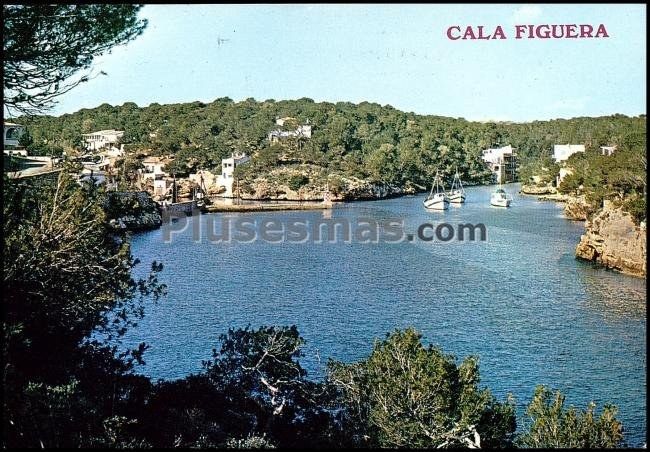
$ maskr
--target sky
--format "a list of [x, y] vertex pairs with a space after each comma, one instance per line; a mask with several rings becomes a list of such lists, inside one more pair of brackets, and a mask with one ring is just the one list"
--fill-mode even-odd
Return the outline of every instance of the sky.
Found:
[[[409, 112], [464, 118], [470, 120], [528, 121], [621, 113], [632, 116], [646, 113], [646, 5], [515, 5], [353, 5], [314, 4], [308, 5], [146, 5], [138, 14], [150, 22], [141, 37], [96, 59], [93, 72], [106, 72], [62, 96], [52, 114], [59, 115], [107, 103], [117, 106], [129, 101], [145, 107], [151, 103], [209, 102], [224, 96], [239, 101], [252, 97], [259, 101], [310, 98], [316, 101], [375, 102]], [[515, 39], [515, 24], [589, 24], [596, 28], [603, 23], [610, 37], [595, 39]], [[500, 24], [507, 40], [449, 40], [446, 29], [455, 25], [462, 28], [484, 26], [484, 34], [491, 34]]]

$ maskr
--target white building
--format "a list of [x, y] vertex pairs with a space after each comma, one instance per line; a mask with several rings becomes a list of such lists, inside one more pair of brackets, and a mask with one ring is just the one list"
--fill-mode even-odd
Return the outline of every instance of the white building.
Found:
[[143, 160], [142, 163], [144, 167], [142, 174], [143, 180], [148, 178], [153, 179], [169, 176], [169, 174], [163, 170], [165, 166], [173, 161], [173, 159], [164, 157], [148, 157]]
[[491, 148], [482, 151], [482, 158], [488, 167], [492, 171], [495, 181], [498, 183], [509, 182], [515, 181], [517, 172], [516, 163], [516, 149], [509, 145], [498, 148]]
[[147, 157], [142, 162], [144, 168], [141, 173], [141, 182], [146, 184], [148, 179], [153, 182], [153, 192], [154, 196], [165, 196], [169, 190], [168, 185], [169, 174], [163, 168], [174, 160], [173, 159], [164, 157]]
[[82, 135], [85, 144], [85, 148], [90, 151], [94, 151], [108, 147], [116, 147], [120, 140], [124, 136], [124, 131], [119, 131], [112, 129], [107, 130], [103, 130]]
[[559, 186], [566, 176], [573, 174], [573, 170], [570, 168], [561, 167], [559, 171], [559, 175], [557, 177], [556, 182], [556, 186], [559, 187]]
[[[311, 138], [312, 134], [312, 126], [308, 123], [304, 125], [298, 125], [296, 129], [287, 131], [279, 129], [274, 130], [269, 133], [268, 138], [271, 143], [276, 143], [283, 139], [294, 137], [297, 138], [301, 137], [304, 138]], [[296, 121], [295, 118], [287, 117], [276, 119], [276, 125], [283, 127], [287, 122]]]
[[228, 197], [233, 197], [234, 195], [233, 189], [234, 185], [234, 171], [236, 167], [249, 162], [251, 158], [244, 153], [233, 153], [230, 158], [222, 159], [222, 173], [217, 178], [217, 184], [225, 189], [225, 192], [221, 196]]
[[585, 152], [585, 145], [574, 145], [568, 144], [566, 145], [554, 145], [553, 156], [556, 163], [560, 162], [565, 161], [572, 155], [579, 152]]
[[107, 161], [112, 167], [117, 160], [124, 155], [123, 149], [114, 148], [110, 148], [100, 152], [98, 155], [101, 157], [102, 161]]
[[24, 126], [17, 124], [8, 122], [4, 122], [4, 126], [3, 145], [5, 149], [10, 148], [15, 148], [19, 146], [19, 140], [25, 130]]

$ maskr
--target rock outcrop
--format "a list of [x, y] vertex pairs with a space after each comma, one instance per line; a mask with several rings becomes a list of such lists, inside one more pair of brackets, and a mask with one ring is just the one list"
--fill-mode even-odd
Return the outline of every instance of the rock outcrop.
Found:
[[[325, 175], [317, 173], [310, 168], [306, 167], [299, 169], [278, 169], [266, 174], [257, 177], [251, 181], [245, 181], [240, 184], [240, 195], [242, 199], [255, 200], [322, 201], [325, 192], [329, 190], [332, 201], [368, 200], [381, 199], [415, 193], [421, 187], [411, 184], [406, 188], [386, 183], [372, 182], [354, 177], [349, 177], [338, 175], [329, 178]], [[301, 182], [298, 187], [291, 183], [292, 178], [298, 177]]]
[[524, 194], [539, 195], [544, 195], [553, 194], [557, 193], [557, 189], [551, 185], [540, 185], [542, 186], [534, 185], [522, 185], [520, 192]]
[[134, 231], [154, 229], [162, 226], [162, 219], [158, 207], [149, 194], [145, 191], [138, 192], [112, 192], [108, 193], [105, 205], [105, 210], [108, 218], [108, 222], [111, 227], [117, 230], [130, 230]]
[[645, 222], [640, 225], [635, 224], [631, 215], [625, 212], [620, 208], [613, 207], [610, 203], [606, 202], [605, 207], [586, 222], [586, 234], [582, 235], [580, 242], [576, 249], [576, 257], [598, 263], [608, 268], [620, 271], [634, 276], [645, 277], [646, 273], [646, 237]]
[[583, 221], [588, 219], [589, 215], [595, 211], [594, 206], [586, 201], [584, 195], [579, 196], [571, 196], [566, 199], [566, 203], [564, 209], [564, 214], [568, 219], [575, 220], [581, 220]]
[[341, 193], [334, 197], [335, 200], [366, 200], [381, 199], [404, 195], [404, 189], [400, 187], [386, 183], [373, 183], [368, 181], [355, 178], [345, 179], [345, 186]]

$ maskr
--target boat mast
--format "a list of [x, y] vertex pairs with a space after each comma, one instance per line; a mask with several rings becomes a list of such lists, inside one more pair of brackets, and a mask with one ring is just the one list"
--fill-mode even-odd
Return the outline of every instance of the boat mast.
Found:
[[[436, 177], [437, 183], [437, 187], [439, 187], [440, 188], [443, 193], [444, 191], [444, 185], [442, 182], [442, 180], [438, 174], [438, 172], [437, 171]], [[437, 190], [437, 194], [438, 193], [441, 191]]]
[[456, 176], [458, 181], [458, 185], [462, 193], [463, 191], [464, 193], [464, 189], [462, 185], [462, 180], [461, 182], [460, 176], [458, 172], [458, 168], [456, 166]]

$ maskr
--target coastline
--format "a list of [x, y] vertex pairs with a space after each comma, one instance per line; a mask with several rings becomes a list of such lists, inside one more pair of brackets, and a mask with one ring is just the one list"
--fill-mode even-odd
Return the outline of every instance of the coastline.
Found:
[[236, 212], [251, 212], [274, 211], [326, 210], [339, 207], [344, 202], [326, 203], [297, 203], [277, 204], [260, 202], [253, 204], [230, 204], [216, 203], [205, 207], [201, 210], [205, 213]]
[[605, 201], [601, 208], [596, 209], [586, 201], [584, 196], [575, 196], [557, 193], [546, 193], [540, 194], [532, 193], [523, 186], [520, 194], [537, 197], [538, 200], [564, 203], [564, 215], [567, 220], [584, 222], [585, 231], [576, 245], [575, 252], [576, 258], [597, 264], [604, 268], [635, 277], [645, 278], [647, 274], [646, 259], [646, 237], [645, 224], [641, 225], [635, 224], [631, 216], [620, 207], [616, 207], [609, 201]]

